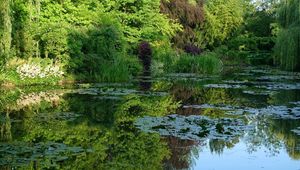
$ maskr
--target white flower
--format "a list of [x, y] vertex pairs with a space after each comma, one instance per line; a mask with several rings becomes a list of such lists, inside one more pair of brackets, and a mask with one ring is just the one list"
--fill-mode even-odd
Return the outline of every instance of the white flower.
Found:
[[21, 79], [28, 78], [44, 78], [53, 76], [56, 77], [61, 77], [64, 73], [65, 72], [61, 71], [59, 66], [55, 65], [48, 65], [44, 68], [43, 69], [40, 65], [30, 64], [24, 64], [20, 66], [16, 68], [16, 70], [19, 75], [20, 75]]

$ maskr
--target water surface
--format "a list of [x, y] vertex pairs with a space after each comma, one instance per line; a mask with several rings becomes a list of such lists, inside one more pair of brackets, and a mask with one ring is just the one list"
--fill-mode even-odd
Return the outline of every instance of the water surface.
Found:
[[205, 169], [209, 170], [234, 169], [300, 170], [300, 74], [280, 71], [272, 69], [250, 67], [242, 70], [235, 70], [231, 69], [223, 75], [217, 76], [203, 76], [191, 74], [171, 74], [157, 78], [141, 77], [132, 82], [122, 83], [79, 84], [74, 86], [54, 87], [29, 87], [0, 90], [0, 169]]

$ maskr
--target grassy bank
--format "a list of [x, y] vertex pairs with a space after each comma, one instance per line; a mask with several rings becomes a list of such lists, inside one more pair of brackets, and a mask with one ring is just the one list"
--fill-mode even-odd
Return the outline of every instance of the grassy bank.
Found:
[[[8, 62], [3, 68], [0, 74], [0, 86], [17, 86], [40, 85], [55, 85], [64, 83], [85, 82], [124, 82], [128, 81], [138, 74], [141, 70], [141, 66], [137, 58], [131, 57], [125, 57], [114, 61], [104, 60], [93, 62], [89, 62], [90, 66], [89, 68], [97, 68], [96, 72], [90, 70], [90, 72], [87, 67], [82, 70], [77, 70], [75, 74], [67, 70], [71, 68], [69, 68], [60, 63], [56, 63], [51, 59], [31, 58], [27, 60], [19, 59], [13, 59]], [[91, 66], [94, 64], [96, 66]]]

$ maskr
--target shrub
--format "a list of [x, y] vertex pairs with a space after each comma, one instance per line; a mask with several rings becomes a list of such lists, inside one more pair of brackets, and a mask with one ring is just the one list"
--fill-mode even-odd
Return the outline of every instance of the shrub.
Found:
[[144, 67], [144, 71], [148, 71], [150, 70], [152, 55], [152, 51], [151, 47], [149, 43], [145, 41], [144, 41], [139, 44], [138, 52], [138, 56], [142, 63]]
[[188, 44], [184, 46], [184, 49], [186, 53], [193, 55], [199, 55], [202, 51], [200, 48], [192, 44]]
[[97, 26], [86, 29], [82, 28], [75, 31], [69, 35], [69, 47], [72, 60], [68, 65], [69, 66], [68, 71], [76, 75], [75, 79], [82, 81], [93, 81], [112, 82], [127, 81], [132, 75], [136, 75], [140, 71], [140, 67], [138, 61], [126, 55], [125, 50], [126, 44], [120, 26], [119, 22], [109, 15], [103, 15], [99, 20]]
[[30, 78], [48, 78], [52, 76], [55, 77], [59, 77], [63, 76], [64, 72], [62, 71], [58, 65], [52, 65], [54, 64], [49, 65], [44, 68], [37, 64], [24, 64], [17, 67], [17, 72], [21, 78], [21, 79]]
[[16, 85], [20, 85], [41, 84], [55, 84], [60, 80], [63, 78], [64, 74], [63, 67], [62, 65], [58, 63], [53, 63], [55, 62], [51, 59], [33, 58], [29, 58], [28, 60], [20, 59], [12, 59], [7, 62], [2, 72], [1, 73], [0, 79], [1, 83], [12, 83]]
[[[241, 35], [236, 37], [227, 42], [228, 47], [226, 53], [226, 57], [225, 59], [229, 60], [230, 64], [237, 64], [241, 63], [252, 64], [258, 65], [256, 64], [272, 64], [272, 50], [274, 46], [274, 38], [272, 37], [260, 37], [244, 35]], [[218, 49], [217, 48], [218, 53], [220, 50]]]
[[161, 73], [168, 72], [172, 72], [172, 67], [176, 62], [178, 60], [178, 56], [177, 52], [173, 49], [172, 49], [170, 44], [163, 44], [165, 45], [157, 46], [155, 47], [153, 51], [153, 56], [154, 60], [151, 67], [152, 73], [154, 73], [156, 75], [163, 74]]

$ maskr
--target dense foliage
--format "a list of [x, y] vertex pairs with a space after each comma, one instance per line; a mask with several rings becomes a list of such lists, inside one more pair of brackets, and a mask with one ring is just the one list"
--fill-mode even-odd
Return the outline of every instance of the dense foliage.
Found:
[[[56, 80], [89, 81], [126, 81], [140, 73], [142, 66], [138, 59], [138, 44], [143, 41], [149, 42], [153, 51], [153, 68], [163, 65], [167, 65], [169, 61], [176, 62], [179, 55], [185, 57], [186, 53], [198, 56], [207, 51], [215, 51], [220, 59], [235, 63], [236, 61], [243, 62], [256, 59], [263, 59], [258, 63], [268, 64], [277, 63], [286, 69], [294, 70], [299, 68], [299, 43], [298, 39], [299, 29], [299, 1], [295, 0], [284, 1], [280, 4], [274, 0], [258, 1], [226, 0], [140, 0], [51, 0], [1, 0], [0, 5], [0, 65], [2, 73], [0, 81], [17, 84], [22, 77], [18, 71], [19, 64], [30, 65], [35, 60], [38, 67], [44, 60], [51, 61], [49, 67], [53, 65], [66, 74]], [[273, 60], [273, 52], [276, 36], [277, 36], [275, 63]], [[25, 81], [38, 82], [34, 77]], [[279, 15], [278, 24], [274, 18]], [[170, 71], [168, 67], [163, 67], [166, 71]], [[178, 72], [175, 69], [170, 72]]]
[[198, 1], [199, 0], [162, 0], [161, 7], [161, 11], [169, 16], [170, 18], [178, 20], [183, 27], [183, 31], [182, 32], [178, 32], [176, 36], [174, 37], [172, 41], [175, 45], [176, 47], [183, 48], [186, 44], [190, 43], [191, 44], [198, 44], [201, 40], [199, 36], [198, 38], [197, 32], [204, 20], [203, 0], [202, 2], [202, 0]]
[[212, 46], [219, 45], [225, 40], [230, 38], [234, 32], [236, 30], [240, 27], [243, 21], [245, 5], [245, 1], [239, 0], [209, 0], [205, 5], [205, 14], [206, 22], [204, 23], [203, 30], [204, 28], [203, 35], [203, 43], [207, 44]]

